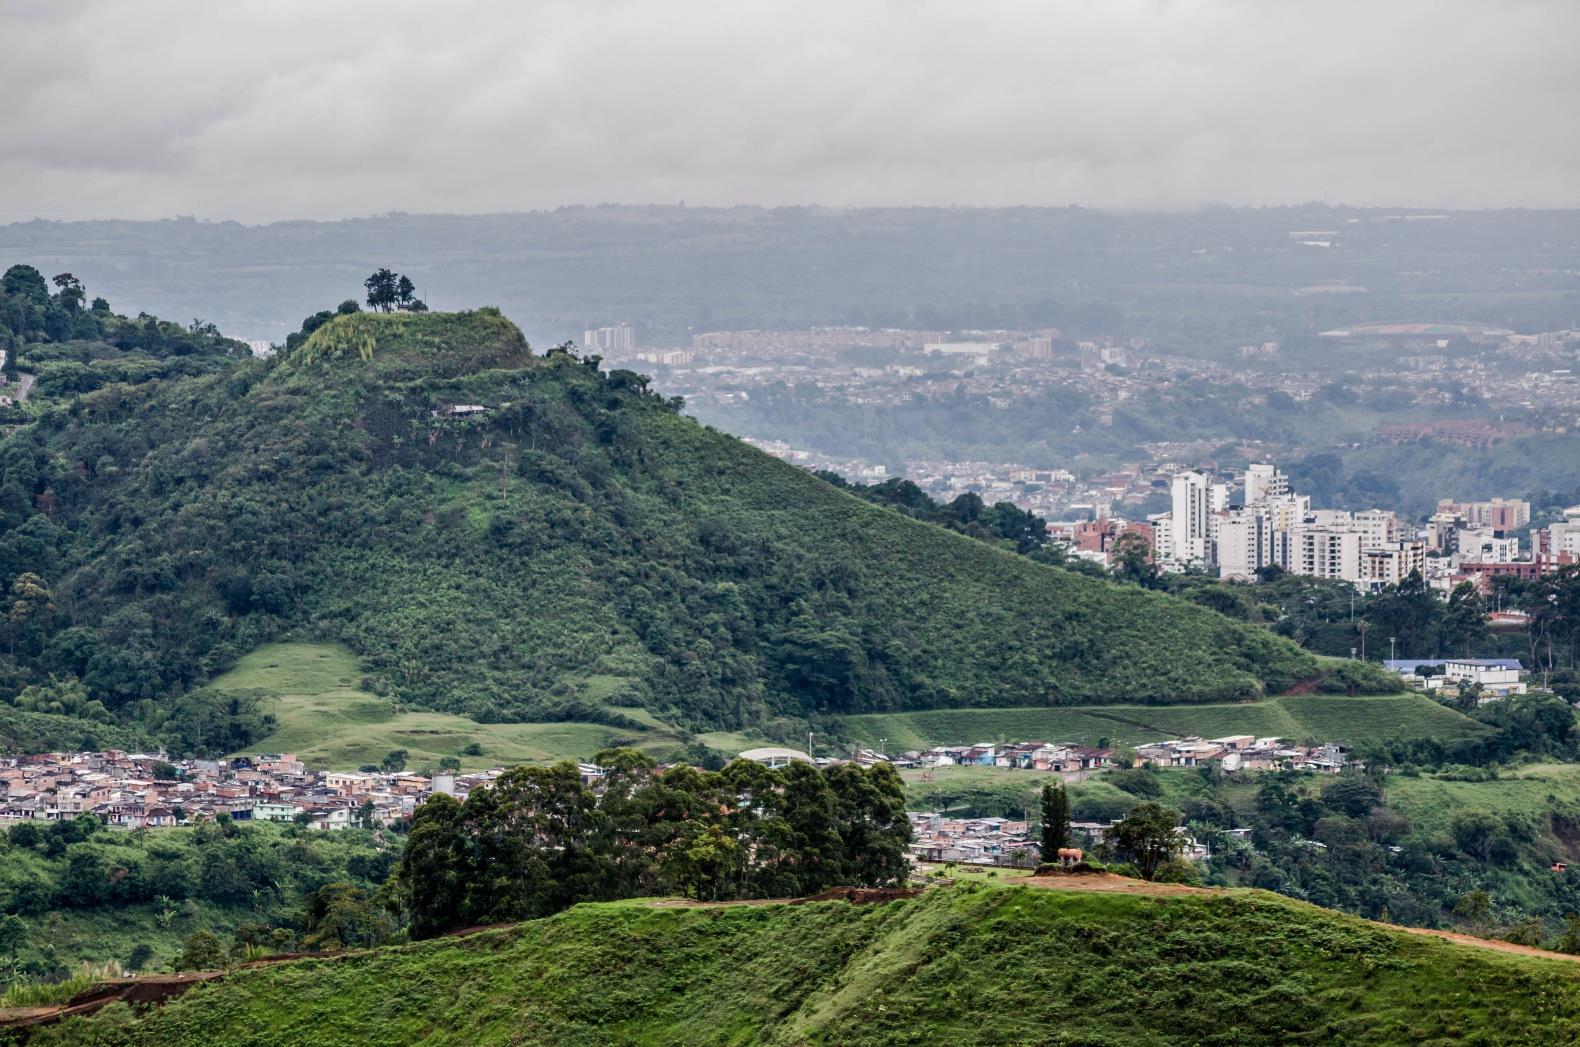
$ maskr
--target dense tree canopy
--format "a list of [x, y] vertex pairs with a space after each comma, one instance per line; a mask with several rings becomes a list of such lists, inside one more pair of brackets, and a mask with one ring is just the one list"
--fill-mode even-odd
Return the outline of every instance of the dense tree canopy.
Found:
[[889, 765], [836, 764], [824, 770], [798, 762], [776, 770], [740, 760], [715, 773], [681, 765], [655, 776], [651, 761], [628, 749], [598, 755], [610, 775], [601, 797], [581, 782], [575, 764], [512, 768], [490, 788], [474, 790], [463, 804], [440, 794], [419, 807], [396, 875], [415, 937], [427, 937], [462, 926], [546, 915], [578, 902], [650, 894], [680, 894], [706, 900], [807, 895], [838, 885], [876, 886], [902, 883], [907, 873], [905, 847], [911, 836], [900, 779]]

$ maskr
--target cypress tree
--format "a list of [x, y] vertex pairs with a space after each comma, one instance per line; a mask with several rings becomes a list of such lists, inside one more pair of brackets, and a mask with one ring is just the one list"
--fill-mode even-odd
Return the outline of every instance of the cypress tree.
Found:
[[1070, 834], [1070, 823], [1068, 798], [1062, 782], [1057, 784], [1045, 784], [1041, 791], [1041, 813], [1042, 817], [1041, 840], [1042, 861], [1053, 861], [1058, 850], [1069, 846]]

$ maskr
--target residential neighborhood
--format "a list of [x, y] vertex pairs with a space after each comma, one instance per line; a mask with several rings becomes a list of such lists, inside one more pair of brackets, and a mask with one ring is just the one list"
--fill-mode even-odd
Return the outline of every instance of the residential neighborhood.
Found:
[[[48, 753], [0, 758], [0, 822], [67, 820], [83, 814], [95, 815], [116, 829], [163, 828], [226, 816], [233, 820], [287, 822], [325, 831], [382, 825], [410, 818], [418, 805], [431, 794], [442, 793], [463, 799], [472, 789], [488, 785], [504, 772], [502, 768], [464, 774], [443, 772], [431, 776], [403, 771], [373, 773], [311, 770], [291, 753], [260, 754], [223, 760], [186, 760], [172, 763], [162, 754], [131, 753], [112, 749], [100, 752]], [[585, 782], [602, 777], [602, 771], [592, 764], [580, 765]]]
[[1093, 772], [1109, 768], [1138, 766], [1191, 767], [1218, 764], [1225, 772], [1286, 769], [1338, 773], [1347, 763], [1347, 747], [1331, 742], [1312, 745], [1294, 745], [1275, 737], [1234, 735], [1211, 739], [1191, 736], [1142, 744], [1128, 750], [1036, 741], [945, 746], [900, 754], [891, 760], [897, 767], [935, 768], [957, 766], [994, 767], [1056, 773], [1070, 780], [1081, 780]]

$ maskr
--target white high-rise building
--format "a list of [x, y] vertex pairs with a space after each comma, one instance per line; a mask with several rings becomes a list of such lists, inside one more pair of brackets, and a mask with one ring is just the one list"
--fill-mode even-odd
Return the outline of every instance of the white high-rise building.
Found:
[[1211, 564], [1216, 560], [1213, 542], [1217, 523], [1215, 516], [1227, 508], [1229, 492], [1228, 485], [1212, 482], [1210, 478], [1200, 472], [1188, 471], [1174, 475], [1171, 486], [1172, 504], [1172, 559], [1179, 564]]
[[1288, 477], [1271, 464], [1260, 463], [1249, 465], [1243, 477], [1244, 501], [1245, 506], [1252, 506], [1274, 497], [1288, 496], [1291, 492]]
[[1362, 537], [1357, 531], [1332, 528], [1311, 524], [1303, 524], [1291, 533], [1287, 561], [1283, 566], [1290, 572], [1313, 577], [1344, 580], [1353, 583], [1361, 581], [1361, 561]]
[[1156, 560], [1167, 560], [1171, 557], [1174, 546], [1173, 531], [1173, 524], [1169, 513], [1149, 516], [1148, 520], [1153, 529], [1153, 539]]
[[1389, 585], [1398, 585], [1413, 573], [1426, 574], [1426, 544], [1420, 540], [1392, 541], [1385, 546], [1364, 549], [1361, 554], [1361, 577], [1358, 583], [1359, 587], [1375, 592]]
[[1255, 580], [1257, 570], [1274, 561], [1275, 546], [1271, 515], [1263, 505], [1229, 509], [1219, 524], [1216, 546], [1221, 578], [1243, 581]]
[[634, 329], [628, 324], [620, 323], [615, 325], [585, 330], [582, 346], [584, 351], [620, 351], [629, 352], [634, 350]]
[[1373, 509], [1355, 512], [1352, 516], [1353, 525], [1363, 536], [1363, 545], [1381, 547], [1389, 546], [1399, 540], [1399, 526], [1397, 516], [1393, 511]]
[[1520, 558], [1520, 543], [1517, 536], [1506, 536], [1489, 528], [1460, 529], [1457, 539], [1457, 559], [1462, 562], [1489, 563], [1512, 563]]
[[1580, 505], [1567, 508], [1563, 512], [1564, 518], [1563, 522], [1550, 525], [1547, 530], [1548, 555], [1564, 553], [1580, 556]]

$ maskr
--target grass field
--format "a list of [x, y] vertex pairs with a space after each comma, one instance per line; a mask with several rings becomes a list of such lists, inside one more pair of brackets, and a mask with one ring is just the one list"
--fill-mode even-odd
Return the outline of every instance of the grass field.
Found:
[[1485, 729], [1463, 715], [1416, 693], [1370, 697], [1296, 695], [1249, 703], [1163, 706], [1122, 705], [1044, 708], [961, 709], [850, 716], [842, 722], [851, 739], [900, 751], [937, 745], [1018, 740], [1045, 740], [1092, 744], [1131, 745], [1188, 735], [1218, 737], [1230, 734], [1277, 736], [1293, 741], [1334, 741], [1353, 745], [1420, 737], [1449, 739], [1469, 736]]
[[1417, 832], [1447, 832], [1453, 815], [1460, 810], [1481, 809], [1505, 816], [1513, 815], [1542, 820], [1556, 805], [1580, 803], [1580, 764], [1542, 764], [1505, 772], [1497, 780], [1476, 782], [1452, 781], [1430, 776], [1410, 777], [1399, 775], [1389, 776], [1385, 785], [1389, 804], [1410, 819]]
[[[607, 746], [629, 744], [661, 756], [682, 750], [686, 738], [643, 710], [620, 710], [645, 726], [638, 731], [587, 723], [564, 722], [483, 724], [457, 715], [398, 707], [394, 702], [362, 690], [356, 656], [344, 647], [329, 644], [283, 643], [264, 646], [244, 657], [234, 669], [213, 681], [213, 688], [223, 691], [258, 689], [269, 693], [265, 708], [279, 721], [275, 733], [249, 747], [249, 751], [292, 751], [311, 766], [345, 770], [380, 761], [392, 749], [408, 750], [407, 766], [416, 770], [450, 756], [459, 758], [464, 769], [587, 757]], [[703, 738], [704, 742], [732, 753], [756, 743], [739, 735], [720, 732]], [[481, 756], [464, 756], [461, 751], [473, 742], [483, 747]]]

